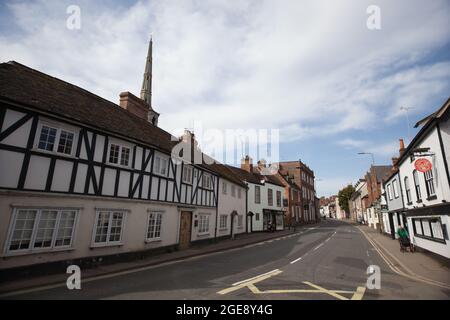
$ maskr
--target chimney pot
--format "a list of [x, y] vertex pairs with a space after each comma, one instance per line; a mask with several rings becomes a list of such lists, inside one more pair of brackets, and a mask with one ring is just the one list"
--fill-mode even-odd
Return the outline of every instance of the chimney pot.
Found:
[[400, 145], [399, 151], [401, 157], [402, 154], [403, 156], [403, 154], [405, 150], [404, 140], [403, 139], [399, 139]]

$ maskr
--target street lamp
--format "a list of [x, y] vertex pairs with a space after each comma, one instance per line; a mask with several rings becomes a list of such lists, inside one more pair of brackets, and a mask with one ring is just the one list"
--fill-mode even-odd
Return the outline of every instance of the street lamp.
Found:
[[359, 152], [358, 155], [371, 155], [372, 159], [372, 165], [375, 165], [374, 154], [369, 152]]

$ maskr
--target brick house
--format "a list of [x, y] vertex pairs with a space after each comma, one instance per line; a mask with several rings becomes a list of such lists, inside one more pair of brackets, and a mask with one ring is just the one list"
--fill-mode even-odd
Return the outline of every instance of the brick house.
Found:
[[318, 203], [315, 199], [316, 191], [315, 192], [314, 171], [301, 161], [293, 161], [279, 162], [279, 173], [284, 176], [292, 176], [294, 181], [300, 188], [300, 198], [301, 208], [300, 221], [307, 223], [317, 221], [319, 218], [319, 210]]

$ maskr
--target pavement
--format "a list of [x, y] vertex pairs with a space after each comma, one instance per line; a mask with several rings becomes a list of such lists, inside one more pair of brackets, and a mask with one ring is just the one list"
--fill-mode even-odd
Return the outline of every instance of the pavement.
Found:
[[181, 299], [270, 300], [276, 299], [305, 300], [427, 299], [450, 300], [450, 288], [403, 273], [395, 267], [374, 241], [382, 242], [369, 232], [371, 231], [342, 221], [326, 220], [317, 225], [304, 227], [295, 232], [275, 233], [276, 238], [262, 239], [258, 242], [243, 244], [232, 248], [179, 259], [154, 265], [144, 265], [96, 276], [87, 276], [86, 271], [82, 271], [81, 290], [69, 290], [64, 281], [50, 285], [36, 286], [32, 288], [0, 294], [1, 299]]
[[[285, 230], [273, 232], [261, 232], [237, 234], [234, 239], [222, 239], [215, 243], [208, 243], [192, 245], [189, 249], [167, 253], [162, 253], [139, 260], [135, 260], [111, 264], [101, 264], [93, 268], [83, 270], [83, 278], [88, 278], [101, 276], [129, 270], [171, 262], [199, 256], [206, 254], [239, 248], [244, 246], [262, 242], [287, 235], [293, 234], [294, 229], [286, 228]], [[36, 277], [29, 277], [21, 279], [6, 279], [6, 277], [1, 277], [0, 282], [0, 295], [9, 292], [28, 289], [41, 286], [51, 285], [67, 281], [67, 274], [63, 273], [61, 274], [55, 274]], [[295, 231], [299, 231], [305, 228], [313, 227], [315, 224], [308, 224], [296, 228]]]
[[414, 253], [408, 252], [401, 252], [399, 245], [398, 240], [394, 240], [389, 236], [365, 225], [358, 227], [374, 244], [381, 252], [391, 265], [400, 272], [410, 276], [441, 285], [444, 287], [450, 288], [450, 261], [444, 257], [417, 248]]

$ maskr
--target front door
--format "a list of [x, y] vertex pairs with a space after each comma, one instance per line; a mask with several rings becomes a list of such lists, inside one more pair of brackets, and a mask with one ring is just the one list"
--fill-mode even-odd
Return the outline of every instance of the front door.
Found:
[[191, 240], [192, 218], [192, 213], [187, 211], [183, 211], [181, 212], [180, 225], [180, 232], [179, 245], [180, 249], [183, 249], [188, 248]]

